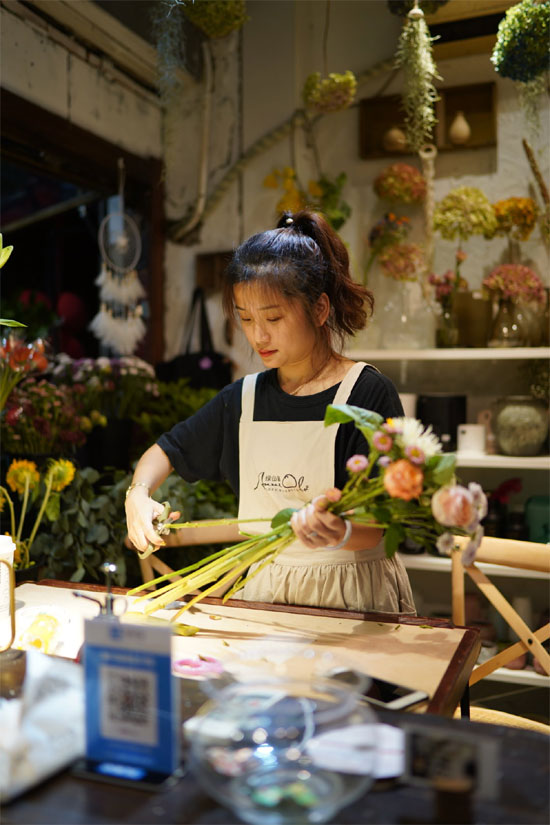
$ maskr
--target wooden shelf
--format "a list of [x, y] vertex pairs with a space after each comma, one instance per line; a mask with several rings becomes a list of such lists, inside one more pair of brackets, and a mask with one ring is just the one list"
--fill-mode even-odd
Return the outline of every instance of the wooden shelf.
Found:
[[550, 456], [546, 455], [541, 455], [529, 457], [525, 456], [490, 455], [486, 454], [466, 454], [456, 453], [458, 467], [466, 467], [490, 469], [519, 469], [550, 470]]
[[351, 348], [346, 352], [346, 356], [354, 360], [391, 361], [408, 361], [433, 360], [445, 361], [468, 360], [514, 360], [537, 359], [550, 359], [550, 347], [516, 347], [514, 348], [482, 348], [400, 349], [395, 350], [387, 349], [369, 349]]
[[[450, 558], [435, 556], [425, 553], [416, 555], [412, 554], [400, 553], [399, 556], [405, 566], [409, 570], [416, 570], [446, 573], [450, 578], [451, 568], [451, 562]], [[517, 578], [550, 580], [550, 576], [543, 572], [486, 563], [479, 563], [477, 565], [486, 575], [505, 577]]]

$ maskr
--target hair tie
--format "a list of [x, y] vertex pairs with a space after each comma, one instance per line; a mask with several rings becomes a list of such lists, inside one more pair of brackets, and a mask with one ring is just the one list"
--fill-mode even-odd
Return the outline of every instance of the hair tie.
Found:
[[285, 225], [288, 226], [292, 225], [294, 223], [294, 219], [290, 216], [288, 216], [285, 220]]

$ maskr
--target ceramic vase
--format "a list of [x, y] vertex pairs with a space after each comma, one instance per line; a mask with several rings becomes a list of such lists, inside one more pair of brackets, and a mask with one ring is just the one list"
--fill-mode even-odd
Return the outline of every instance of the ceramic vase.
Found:
[[468, 142], [471, 135], [471, 128], [465, 116], [463, 111], [457, 111], [449, 130], [448, 136], [450, 141], [453, 145], [462, 145]]
[[549, 420], [549, 412], [547, 406], [541, 401], [530, 396], [508, 396], [498, 401], [495, 407], [494, 420], [494, 430], [499, 451], [504, 455], [519, 456], [533, 456], [539, 454], [548, 434]]

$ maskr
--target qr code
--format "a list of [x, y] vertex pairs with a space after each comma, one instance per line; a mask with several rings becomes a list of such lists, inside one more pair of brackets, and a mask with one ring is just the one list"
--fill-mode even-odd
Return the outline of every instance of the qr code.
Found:
[[158, 744], [157, 709], [157, 690], [155, 674], [147, 671], [109, 665], [104, 665], [100, 668], [101, 700], [101, 736], [108, 738], [112, 738], [130, 742], [137, 742], [153, 746]]

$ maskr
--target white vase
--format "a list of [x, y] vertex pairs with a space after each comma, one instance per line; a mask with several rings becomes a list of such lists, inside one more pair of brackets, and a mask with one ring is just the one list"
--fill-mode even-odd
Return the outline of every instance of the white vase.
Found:
[[457, 111], [454, 119], [449, 129], [448, 137], [451, 143], [455, 145], [461, 145], [467, 143], [471, 135], [471, 128], [462, 111]]

